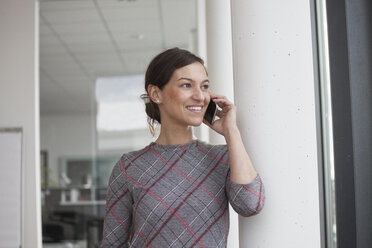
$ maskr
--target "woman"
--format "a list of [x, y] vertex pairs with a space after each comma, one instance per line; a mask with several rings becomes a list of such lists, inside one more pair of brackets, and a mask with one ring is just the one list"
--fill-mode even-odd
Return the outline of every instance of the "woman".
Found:
[[[141, 97], [146, 100], [146, 110], [151, 131], [154, 136], [154, 124], [158, 122], [161, 126], [159, 137], [143, 149], [124, 154], [112, 170], [107, 193], [107, 202], [102, 247], [152, 247], [156, 248], [171, 247], [226, 247], [229, 228], [229, 202], [237, 213], [246, 217], [257, 214], [264, 206], [264, 189], [261, 179], [255, 170], [245, 149], [236, 122], [236, 108], [225, 96], [211, 94], [208, 88], [209, 84], [207, 73], [202, 59], [185, 50], [174, 48], [165, 51], [155, 57], [148, 67], [145, 78], [145, 89], [147, 93]], [[211, 145], [193, 138], [192, 126], [199, 126], [203, 122], [225, 137], [227, 145]], [[202, 118], [211, 99], [222, 109], [217, 111], [218, 119], [211, 125]]]

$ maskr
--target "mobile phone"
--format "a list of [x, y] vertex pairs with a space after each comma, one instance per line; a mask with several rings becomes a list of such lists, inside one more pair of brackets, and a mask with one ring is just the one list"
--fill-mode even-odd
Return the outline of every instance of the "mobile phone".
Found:
[[212, 98], [209, 103], [206, 111], [204, 115], [204, 119], [209, 123], [212, 125], [214, 121], [217, 109], [217, 107], [216, 103], [212, 101]]

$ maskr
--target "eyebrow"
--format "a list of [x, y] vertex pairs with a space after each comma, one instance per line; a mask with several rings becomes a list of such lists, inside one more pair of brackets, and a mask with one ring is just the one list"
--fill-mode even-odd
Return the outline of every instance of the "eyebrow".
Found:
[[[182, 77], [177, 80], [178, 81], [183, 80], [187, 80], [193, 82], [195, 81], [189, 78]], [[205, 83], [203, 82], [208, 82], [209, 84], [209, 80], [207, 79], [206, 79], [202, 82]]]

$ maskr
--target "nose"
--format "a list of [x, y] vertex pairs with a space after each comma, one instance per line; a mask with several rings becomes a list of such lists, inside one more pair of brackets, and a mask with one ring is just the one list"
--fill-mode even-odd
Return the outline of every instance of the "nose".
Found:
[[196, 87], [195, 87], [193, 92], [193, 96], [192, 94], [194, 100], [201, 101], [203, 101], [205, 96], [204, 95], [204, 94], [200, 88]]

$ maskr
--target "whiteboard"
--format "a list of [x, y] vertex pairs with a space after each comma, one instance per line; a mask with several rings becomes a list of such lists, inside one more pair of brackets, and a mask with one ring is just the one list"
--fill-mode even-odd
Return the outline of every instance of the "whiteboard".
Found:
[[22, 129], [18, 128], [19, 129], [0, 129], [0, 248], [17, 248], [21, 247], [21, 210], [22, 188]]

